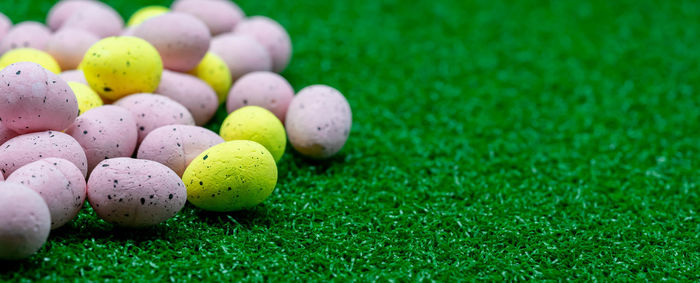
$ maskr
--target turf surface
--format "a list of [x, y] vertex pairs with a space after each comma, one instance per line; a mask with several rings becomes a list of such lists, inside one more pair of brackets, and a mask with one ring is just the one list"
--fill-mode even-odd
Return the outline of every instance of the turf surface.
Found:
[[[77, 278], [88, 280], [218, 280], [232, 278], [254, 281], [371, 280], [534, 279], [700, 280], [700, 228], [698, 191], [700, 144], [700, 1], [464, 1], [312, 1], [294, 1], [239, 1], [247, 14], [263, 14], [279, 20], [289, 31], [294, 41], [294, 59], [284, 74], [297, 89], [316, 83], [330, 84], [345, 93], [353, 109], [355, 122], [349, 142], [339, 156], [324, 162], [307, 161], [289, 150], [279, 166], [280, 177], [276, 192], [264, 204], [245, 212], [229, 214], [206, 213], [188, 205], [176, 218], [151, 229], [135, 231], [119, 230], [97, 219], [88, 208], [70, 225], [51, 234], [49, 243], [35, 256], [20, 263], [2, 263], [0, 280]], [[0, 10], [15, 20], [42, 20], [51, 4], [36, 0], [0, 3]], [[114, 1], [108, 1], [126, 16], [147, 1]]]

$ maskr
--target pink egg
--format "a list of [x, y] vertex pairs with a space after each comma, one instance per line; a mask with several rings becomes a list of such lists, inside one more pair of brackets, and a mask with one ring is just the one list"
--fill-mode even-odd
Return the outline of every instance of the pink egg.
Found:
[[79, 82], [88, 85], [88, 84], [82, 71], [83, 70], [66, 70], [68, 71], [64, 71], [58, 75], [63, 79], [63, 80], [67, 82], [72, 81]]
[[27, 22], [22, 22], [12, 27], [5, 35], [0, 43], [0, 55], [10, 50], [18, 48], [25, 48], [27, 47], [42, 50], [46, 50], [47, 45], [51, 32], [47, 27], [40, 23], [31, 21], [25, 21]]
[[0, 145], [4, 144], [7, 141], [17, 136], [18, 134], [15, 132], [11, 130], [6, 127], [1, 123], [0, 124]]
[[210, 51], [221, 57], [228, 67], [232, 75], [233, 81], [248, 73], [258, 71], [272, 71], [272, 61], [269, 54], [263, 45], [259, 44], [253, 37], [228, 33], [216, 37], [211, 41]]
[[196, 17], [203, 21], [207, 26], [212, 35], [216, 35], [229, 32], [246, 16], [236, 4], [231, 1], [211, 0], [180, 0], [172, 4], [172, 11], [187, 13]]
[[120, 35], [124, 26], [124, 22], [120, 15], [112, 8], [106, 5], [94, 6], [86, 7], [77, 11], [67, 19], [65, 21], [61, 28], [73, 28], [87, 31], [101, 38]]
[[47, 51], [59, 64], [62, 69], [76, 69], [82, 60], [87, 50], [100, 39], [92, 33], [83, 30], [71, 28], [63, 28], [51, 36], [47, 45]]
[[168, 13], [148, 19], [135, 28], [133, 35], [144, 39], [153, 45], [158, 51], [163, 61], [164, 68], [181, 72], [186, 72], [192, 70], [198, 65], [208, 50], [211, 38], [208, 28], [202, 21], [188, 14], [174, 12], [176, 13]]
[[88, 7], [103, 6], [105, 5], [98, 1], [88, 0], [62, 0], [55, 4], [50, 10], [46, 21], [51, 30], [57, 30], [63, 25], [65, 21], [78, 11]]
[[7, 178], [7, 182], [19, 183], [39, 193], [48, 206], [51, 217], [51, 229], [55, 229], [62, 226], [72, 220], [78, 213], [86, 199], [86, 182], [81, 172], [74, 164], [67, 160], [58, 158], [47, 158], [30, 163], [19, 168]]
[[213, 117], [219, 106], [218, 98], [214, 90], [205, 82], [191, 75], [164, 70], [161, 79], [159, 86], [156, 93], [170, 98], [185, 106], [192, 115], [195, 121], [196, 125], [204, 125]]
[[49, 235], [51, 224], [50, 213], [47, 205], [39, 194], [23, 185], [7, 182], [0, 182], [0, 260], [15, 260], [27, 258], [38, 251], [45, 243]]
[[322, 85], [314, 85], [302, 89], [291, 102], [287, 113], [285, 125], [290, 142], [297, 151], [306, 156], [314, 158], [328, 158], [339, 152], [347, 140], [350, 132], [352, 121], [352, 115], [350, 107], [344, 96], [338, 91], [330, 87]]
[[78, 106], [76, 97], [67, 83], [57, 75], [32, 62], [19, 62], [0, 70], [0, 109], [0, 121], [8, 128], [20, 134], [48, 130], [62, 131], [72, 124], [78, 114]]
[[135, 36], [134, 34], [136, 26], [127, 26], [129, 27], [125, 27], [122, 31], [121, 36]]
[[178, 125], [161, 127], [151, 132], [144, 140], [141, 144], [138, 151], [138, 158], [156, 161], [167, 166], [181, 176], [191, 161], [204, 151], [217, 144], [224, 142], [223, 138], [208, 129], [196, 126]]
[[73, 163], [81, 172], [84, 177], [87, 175], [87, 161], [85, 153], [78, 142], [70, 136], [61, 132], [53, 131], [45, 131], [17, 136], [4, 143], [0, 149], [0, 170], [5, 176], [9, 176], [17, 169], [32, 162], [46, 158], [52, 157], [65, 159]]
[[2, 39], [12, 27], [12, 23], [10, 19], [5, 15], [2, 13], [0, 13], [0, 42]]
[[281, 76], [275, 73], [269, 72], [253, 72], [243, 76], [232, 86], [227, 99], [227, 111], [230, 113], [242, 107], [250, 105], [259, 106], [265, 108], [273, 113], [284, 123], [284, 121], [289, 104], [294, 96], [294, 90], [290, 84]]
[[138, 136], [138, 132], [135, 119], [132, 113], [128, 110], [122, 107], [111, 105], [106, 105], [91, 109], [80, 115], [69, 129], [65, 132], [70, 135], [81, 145], [85, 152], [88, 164], [88, 172], [91, 172], [98, 163], [108, 158], [125, 157], [131, 157], [136, 148]]
[[125, 227], [145, 227], [158, 224], [172, 217], [184, 207], [187, 198], [187, 194], [184, 184], [177, 174], [167, 167], [155, 161], [126, 158], [107, 159], [100, 163], [92, 173], [88, 183], [88, 201], [99, 217], [108, 222]]
[[234, 31], [235, 33], [248, 35], [253, 37], [265, 47], [270, 55], [272, 60], [272, 70], [279, 73], [285, 69], [289, 63], [292, 53], [292, 46], [290, 37], [285, 28], [275, 21], [267, 17], [261, 16], [254, 16], [243, 21], [237, 25]]
[[184, 125], [195, 125], [194, 120], [190, 112], [181, 104], [165, 96], [143, 93], [128, 96], [117, 101], [113, 104], [125, 108], [131, 112], [135, 117], [138, 131], [138, 144], [153, 130], [162, 126], [179, 124]]

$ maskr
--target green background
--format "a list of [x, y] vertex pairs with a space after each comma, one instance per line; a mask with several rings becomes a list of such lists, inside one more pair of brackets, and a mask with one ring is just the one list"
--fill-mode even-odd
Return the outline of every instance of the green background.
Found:
[[[69, 226], [53, 232], [47, 245], [26, 261], [0, 264], [0, 280], [80, 278], [90, 280], [220, 280], [230, 278], [258, 281], [376, 280], [535, 279], [659, 280], [664, 279], [700, 280], [699, 198], [700, 110], [700, 2], [691, 0], [665, 1], [524, 1], [488, 0], [396, 1], [301, 1], [239, 1], [248, 15], [262, 14], [274, 18], [288, 29], [294, 44], [294, 57], [284, 75], [297, 90], [310, 84], [325, 83], [343, 91], [353, 108], [354, 123], [349, 142], [337, 157], [321, 162], [308, 161], [289, 150], [279, 165], [279, 182], [275, 193], [261, 205], [244, 213], [208, 214], [189, 205], [173, 219], [150, 229], [134, 231], [117, 229], [98, 219], [88, 207]], [[16, 21], [43, 20], [52, 2], [34, 1], [2, 1], [0, 10]], [[112, 1], [107, 1], [126, 17], [145, 3], [169, 5], [169, 1]]]

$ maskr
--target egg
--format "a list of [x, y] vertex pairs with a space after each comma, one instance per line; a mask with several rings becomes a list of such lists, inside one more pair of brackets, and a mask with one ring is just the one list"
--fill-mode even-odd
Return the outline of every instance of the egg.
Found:
[[166, 125], [195, 125], [194, 120], [191, 114], [184, 106], [169, 98], [161, 95], [145, 94], [134, 94], [113, 103], [115, 105], [123, 107], [130, 111], [135, 116], [138, 133], [138, 144], [153, 130]]
[[106, 5], [95, 5], [80, 9], [67, 18], [61, 27], [61, 29], [66, 28], [71, 28], [80, 29], [91, 33], [100, 38], [120, 35], [124, 24], [123, 20], [119, 14], [112, 8]]
[[11, 130], [6, 127], [1, 123], [0, 124], [0, 145], [4, 144], [7, 141], [17, 136], [18, 134], [15, 132]]
[[146, 20], [134, 29], [133, 35], [144, 39], [153, 45], [158, 51], [162, 59], [164, 68], [175, 71], [186, 72], [191, 70], [196, 67], [208, 51], [211, 38], [207, 26], [200, 20], [188, 14], [175, 12], [173, 13], [168, 13]]
[[280, 75], [270, 72], [254, 72], [245, 75], [238, 80], [232, 87], [228, 96], [227, 103], [227, 111], [230, 113], [242, 107], [249, 105], [260, 106], [274, 113], [277, 118], [284, 122], [288, 106], [294, 96], [294, 90], [290, 84]]
[[12, 23], [10, 19], [7, 16], [0, 12], [0, 42], [2, 39], [7, 33], [11, 28], [12, 27]]
[[196, 126], [182, 125], [162, 126], [148, 134], [139, 147], [137, 158], [142, 159], [152, 160], [167, 166], [181, 176], [192, 160], [202, 152], [217, 144], [225, 142], [219, 135], [205, 128]]
[[136, 120], [131, 112], [124, 108], [113, 105], [105, 105], [86, 111], [83, 115], [79, 116], [73, 124], [66, 132], [76, 140], [85, 152], [87, 163], [88, 172], [91, 172], [99, 162], [109, 158], [124, 157], [131, 157], [136, 148], [138, 137], [138, 133], [136, 124]]
[[61, 72], [59, 75], [63, 80], [67, 82], [71, 82], [72, 81], [81, 83], [87, 85], [88, 83], [83, 74], [82, 70], [68, 70]]
[[228, 141], [235, 140], [247, 140], [254, 141], [264, 146], [272, 155], [276, 162], [280, 160], [284, 153], [286, 145], [286, 136], [284, 126], [276, 117], [273, 113], [261, 107], [255, 106], [246, 106], [235, 111], [228, 115], [221, 125], [220, 134], [224, 140]]
[[171, 7], [173, 11], [187, 13], [196, 17], [203, 21], [207, 26], [212, 35], [216, 35], [229, 32], [246, 16], [236, 4], [231, 1], [209, 0], [178, 0]]
[[219, 105], [217, 96], [213, 89], [205, 82], [191, 75], [164, 70], [162, 76], [161, 81], [156, 93], [170, 98], [185, 106], [192, 115], [196, 124], [201, 126], [209, 122], [217, 110]]
[[272, 61], [270, 55], [263, 45], [259, 44], [253, 37], [228, 33], [216, 37], [211, 41], [210, 51], [216, 54], [222, 58], [228, 67], [232, 77], [233, 81], [248, 73], [259, 71], [272, 71]]
[[211, 52], [207, 52], [201, 62], [192, 70], [189, 73], [204, 81], [212, 87], [216, 93], [218, 98], [219, 104], [225, 102], [232, 84], [232, 77], [227, 65], [219, 56]]
[[40, 23], [31, 21], [25, 21], [27, 22], [22, 22], [12, 27], [5, 35], [0, 43], [0, 54], [4, 53], [12, 49], [21, 48], [33, 48], [45, 51], [51, 32], [47, 27]]
[[164, 165], [153, 161], [127, 158], [115, 158], [102, 161], [96, 168], [88, 181], [88, 201], [99, 217], [108, 222], [124, 227], [138, 228], [155, 225], [171, 218], [185, 206], [187, 194], [184, 184], [177, 174]]
[[350, 132], [352, 121], [352, 115], [350, 107], [344, 96], [338, 91], [328, 86], [320, 85], [314, 85], [302, 89], [291, 102], [287, 114], [285, 124], [290, 143], [299, 153], [312, 158], [321, 159], [330, 157], [339, 152], [346, 142]]
[[62, 69], [76, 69], [82, 60], [86, 51], [95, 43], [100, 39], [91, 33], [83, 30], [71, 28], [64, 28], [50, 36], [47, 45], [47, 53], [51, 55], [58, 63]]
[[46, 158], [52, 157], [65, 159], [73, 163], [81, 172], [85, 178], [87, 175], [87, 159], [85, 153], [79, 143], [73, 138], [65, 133], [54, 131], [44, 131], [16, 136], [4, 143], [0, 149], [0, 170], [5, 176], [9, 176], [17, 169], [32, 162]]
[[4, 177], [2, 173], [0, 171], [0, 181], [4, 181]]
[[289, 63], [292, 53], [292, 43], [289, 35], [282, 25], [267, 17], [261, 16], [255, 16], [247, 19], [238, 24], [234, 30], [234, 33], [248, 35], [253, 37], [265, 47], [270, 55], [272, 60], [272, 70], [279, 73], [285, 69]]
[[205, 210], [221, 212], [227, 212], [250, 208], [261, 203], [274, 191], [277, 180], [277, 168], [273, 157], [263, 146], [253, 141], [237, 140], [219, 144], [203, 152], [192, 161], [183, 174], [183, 181], [187, 188], [188, 200], [194, 205]]
[[137, 93], [147, 93], [152, 92], [157, 88], [160, 81], [163, 65], [157, 50], [149, 43], [142, 39], [134, 37], [111, 37], [99, 41], [87, 51], [81, 65], [84, 75], [90, 86], [104, 98], [111, 100], [116, 100], [130, 94]]
[[46, 69], [56, 74], [60, 73], [61, 69], [58, 63], [51, 55], [46, 52], [37, 49], [31, 48], [17, 48], [9, 51], [3, 54], [0, 58], [0, 69], [4, 68], [12, 64], [20, 62], [31, 62], [36, 63], [40, 65]]
[[91, 109], [104, 105], [103, 101], [97, 93], [92, 90], [89, 86], [83, 83], [72, 81], [68, 82], [69, 87], [70, 86], [74, 93], [78, 102], [79, 114], [80, 115]]
[[48, 130], [64, 130], [73, 123], [78, 113], [78, 106], [76, 97], [66, 82], [57, 75], [48, 71], [36, 63], [26, 62], [20, 62], [8, 66], [0, 71], [0, 97], [0, 121], [8, 128], [20, 134]]
[[56, 3], [49, 11], [46, 22], [51, 29], [55, 31], [62, 27], [65, 21], [78, 11], [83, 10], [89, 7], [101, 6], [105, 6], [105, 4], [92, 0], [63, 0]]
[[80, 170], [72, 163], [64, 159], [56, 158], [46, 158], [25, 165], [16, 170], [5, 181], [22, 184], [35, 191], [43, 198], [49, 208], [51, 223], [51, 229], [55, 229], [64, 225], [73, 219], [78, 213], [86, 199], [86, 182]]
[[0, 260], [17, 260], [27, 258], [37, 252], [46, 242], [50, 231], [51, 223], [49, 208], [40, 195], [36, 192], [23, 185], [7, 182], [0, 182]]
[[127, 27], [137, 26], [146, 20], [166, 13], [170, 11], [169, 8], [162, 6], [154, 5], [152, 6], [148, 6], [141, 8], [132, 14], [132, 15], [127, 22]]

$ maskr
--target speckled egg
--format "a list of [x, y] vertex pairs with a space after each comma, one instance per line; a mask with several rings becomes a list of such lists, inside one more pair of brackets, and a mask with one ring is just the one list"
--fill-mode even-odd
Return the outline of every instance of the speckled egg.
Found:
[[219, 104], [225, 102], [232, 84], [232, 77], [227, 65], [219, 56], [208, 51], [207, 53], [197, 67], [190, 71], [189, 73], [204, 81], [212, 87], [216, 93], [218, 98]]
[[76, 119], [75, 123], [65, 132], [70, 135], [81, 145], [84, 150], [86, 155], [88, 172], [91, 172], [99, 162], [109, 158], [124, 157], [131, 157], [136, 148], [138, 136], [136, 121], [132, 113], [126, 109], [118, 106], [110, 105], [105, 105], [87, 111]]
[[350, 132], [352, 121], [352, 115], [350, 107], [344, 96], [338, 91], [333, 88], [322, 85], [314, 85], [302, 89], [291, 102], [287, 113], [285, 125], [290, 142], [297, 151], [306, 156], [319, 159], [330, 157], [339, 152], [347, 140]]
[[11, 28], [12, 27], [12, 23], [10, 19], [7, 16], [0, 12], [0, 42], [2, 39], [7, 33]]
[[254, 141], [264, 146], [272, 155], [276, 162], [280, 160], [284, 153], [286, 145], [286, 136], [284, 126], [276, 116], [271, 112], [261, 107], [255, 106], [246, 106], [231, 113], [223, 122], [220, 130], [220, 134], [224, 140], [228, 141], [235, 140], [247, 140]]
[[127, 22], [127, 27], [131, 27], [136, 26], [140, 24], [146, 20], [166, 13], [170, 11], [169, 8], [162, 6], [154, 5], [152, 6], [148, 6], [141, 8], [132, 14], [132, 15]]
[[79, 82], [71, 81], [68, 83], [77, 98], [79, 111], [79, 115], [89, 110], [103, 105], [103, 102], [99, 95], [91, 89], [88, 85]]
[[237, 140], [219, 144], [203, 152], [192, 161], [183, 174], [183, 181], [187, 187], [188, 200], [197, 207], [210, 211], [225, 212], [247, 209], [259, 204], [272, 194], [275, 188], [278, 176], [277, 168], [273, 156], [261, 145], [252, 141]]
[[68, 84], [57, 75], [48, 71], [36, 63], [26, 62], [19, 62], [0, 70], [0, 109], [0, 121], [8, 128], [20, 134], [48, 130], [63, 130], [72, 124], [78, 114], [78, 106], [76, 98]]
[[209, 0], [180, 0], [172, 4], [172, 11], [187, 13], [192, 15], [200, 19], [206, 24], [212, 35], [216, 35], [229, 32], [246, 16], [236, 4], [231, 1]]
[[50, 10], [47, 17], [46, 21], [51, 30], [57, 30], [63, 25], [65, 21], [78, 11], [83, 10], [89, 7], [100, 6], [105, 6], [105, 4], [92, 0], [62, 0], [55, 4]]
[[289, 35], [282, 25], [267, 17], [261, 16], [254, 16], [243, 21], [237, 25], [234, 31], [235, 33], [248, 35], [253, 37], [266, 48], [272, 59], [272, 70], [279, 73], [285, 69], [289, 63], [292, 53], [292, 43]]
[[37, 252], [45, 243], [49, 235], [51, 224], [50, 213], [46, 203], [38, 193], [23, 185], [7, 182], [0, 182], [0, 260], [17, 260], [26, 258]]
[[87, 50], [100, 39], [92, 33], [83, 30], [72, 28], [63, 28], [51, 36], [47, 44], [47, 51], [58, 63], [62, 69], [76, 69], [82, 60]]
[[52, 157], [65, 159], [71, 162], [79, 168], [85, 178], [87, 175], [87, 159], [85, 153], [79, 143], [73, 138], [65, 133], [54, 131], [46, 131], [20, 135], [9, 140], [0, 147], [0, 170], [5, 176], [9, 176], [17, 169], [32, 162], [46, 158]]
[[144, 140], [139, 147], [137, 158], [156, 161], [167, 166], [181, 176], [192, 160], [202, 152], [217, 144], [224, 143], [223, 138], [208, 129], [196, 126], [180, 125], [172, 125], [158, 128], [150, 133]]
[[40, 65], [46, 69], [56, 74], [60, 73], [61, 69], [58, 63], [51, 55], [46, 52], [37, 49], [31, 48], [17, 48], [9, 51], [3, 54], [0, 58], [0, 69], [8, 66], [15, 63], [22, 62], [31, 62], [36, 63]]
[[153, 45], [158, 51], [163, 61], [164, 68], [171, 70], [182, 72], [186, 72], [191, 70], [196, 67], [208, 51], [211, 38], [206, 25], [200, 20], [188, 14], [175, 12], [165, 14], [146, 20], [134, 29], [134, 35], [144, 39]]
[[64, 81], [69, 82], [73, 81], [85, 84], [87, 85], [88, 84], [86, 79], [85, 78], [83, 73], [82, 70], [68, 70], [61, 72], [59, 75]]
[[2, 173], [0, 171], [0, 181], [4, 181], [4, 177]]
[[279, 119], [283, 122], [289, 105], [294, 96], [294, 90], [290, 84], [281, 76], [275, 73], [269, 72], [254, 72], [245, 75], [238, 80], [232, 87], [227, 100], [227, 111], [230, 113], [242, 107], [250, 105], [259, 106], [271, 111]]
[[17, 136], [18, 134], [4, 126], [4, 124], [0, 123], [0, 145], [4, 144], [7, 141]]
[[217, 96], [213, 89], [205, 82], [191, 75], [164, 70], [162, 76], [160, 84], [155, 93], [166, 96], [178, 102], [187, 108], [192, 115], [197, 125], [203, 125], [210, 121], [217, 110], [219, 105]]
[[245, 74], [257, 71], [272, 71], [272, 61], [269, 54], [263, 45], [259, 43], [253, 38], [249, 36], [227, 33], [214, 38], [211, 43], [210, 51], [216, 54], [222, 58], [228, 67], [234, 82], [239, 78]]
[[72, 163], [64, 159], [56, 158], [47, 158], [30, 163], [19, 168], [7, 178], [7, 182], [18, 183], [24, 185], [37, 192], [44, 200], [48, 206], [51, 217], [51, 229], [55, 229], [62, 226], [72, 220], [77, 214], [82, 207], [86, 199], [86, 181], [79, 169]]
[[88, 183], [88, 201], [99, 217], [106, 221], [119, 226], [137, 228], [155, 225], [171, 218], [184, 207], [187, 195], [185, 187], [178, 175], [167, 167], [155, 161], [126, 158], [107, 159], [100, 163], [92, 173]]
[[4, 53], [12, 49], [21, 48], [33, 48], [41, 50], [45, 50], [50, 36], [51, 36], [51, 32], [47, 27], [40, 23], [31, 21], [25, 21], [27, 22], [22, 22], [12, 27], [5, 35], [0, 42], [0, 54]]
[[124, 22], [120, 15], [112, 8], [106, 5], [98, 5], [94, 6], [86, 7], [77, 11], [67, 19], [66, 19], [61, 28], [72, 28], [84, 30], [89, 32], [100, 38], [120, 35], [124, 26]]
[[157, 50], [149, 43], [142, 39], [134, 37], [111, 37], [99, 41], [87, 51], [81, 65], [84, 75], [90, 86], [104, 98], [115, 100], [130, 94], [144, 92], [153, 92], [158, 86], [163, 68], [162, 62]]
[[166, 125], [195, 125], [194, 120], [190, 112], [181, 104], [167, 97], [161, 95], [147, 94], [139, 94], [131, 95], [115, 102], [114, 104], [125, 108], [131, 112], [135, 116], [138, 132], [138, 144], [153, 130]]

